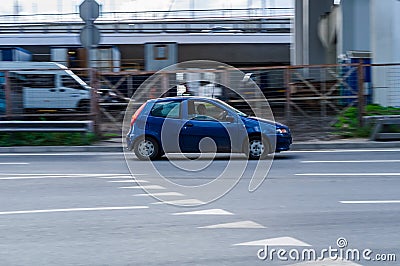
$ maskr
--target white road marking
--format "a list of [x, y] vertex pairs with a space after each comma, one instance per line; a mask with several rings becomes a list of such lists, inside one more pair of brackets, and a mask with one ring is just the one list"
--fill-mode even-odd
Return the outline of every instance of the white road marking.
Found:
[[301, 174], [294, 174], [297, 176], [400, 176], [400, 173], [303, 173]]
[[[95, 177], [97, 178], [101, 176], [104, 176], [104, 174], [0, 174], [0, 176], [7, 176], [5, 177], [0, 177], [0, 180], [9, 180], [30, 179], [36, 179], [55, 178], [82, 178]], [[119, 175], [114, 175], [114, 177], [119, 177]]]
[[190, 205], [197, 205], [206, 203], [197, 199], [184, 199], [182, 200], [176, 200], [166, 201], [150, 203], [154, 205], [166, 204], [170, 204], [175, 205], [175, 204]]
[[127, 206], [125, 207], [105, 207], [85, 208], [78, 208], [58, 209], [50, 209], [36, 210], [16, 211], [8, 211], [0, 212], [0, 215], [25, 214], [48, 213], [63, 212], [68, 212], [89, 211], [99, 211], [120, 210], [127, 210], [142, 209], [146, 209], [150, 207], [146, 206]]
[[7, 156], [101, 156], [120, 155], [124, 156], [124, 153], [120, 152], [69, 152], [65, 153], [0, 153], [0, 156], [6, 157]]
[[337, 160], [339, 161], [303, 161], [300, 163], [395, 163], [400, 162], [400, 160], [346, 160], [348, 161], [344, 160], [343, 161]]
[[162, 190], [167, 188], [157, 185], [148, 185], [146, 186], [135, 186], [119, 187], [122, 189], [144, 189], [148, 190], [146, 189], [153, 190]]
[[206, 229], [257, 229], [266, 228], [266, 227], [262, 225], [252, 221], [238, 221], [240, 222], [235, 222], [218, 224], [206, 226], [199, 227], [197, 228]]
[[113, 183], [148, 183], [148, 181], [144, 180], [138, 180], [132, 179], [130, 180], [120, 180], [108, 181], [106, 182]]
[[291, 151], [286, 151], [285, 154], [288, 153], [343, 153], [362, 152], [399, 152], [400, 150], [400, 149], [333, 149], [331, 150], [317, 150]]
[[30, 163], [17, 162], [15, 163], [0, 163], [0, 165], [29, 165]]
[[161, 196], [183, 196], [185, 195], [177, 192], [165, 192], [163, 193], [156, 193], [146, 194], [148, 193], [142, 194], [137, 194], [132, 196], [136, 196], [139, 197], [150, 196], [156, 196], [154, 197]]
[[96, 178], [103, 179], [121, 179], [125, 178], [127, 179], [131, 179], [137, 176], [144, 176], [148, 174], [135, 174], [133, 175], [127, 175], [111, 176], [106, 176], [98, 177]]
[[312, 246], [308, 244], [295, 238], [289, 237], [279, 237], [277, 238], [272, 238], [254, 241], [235, 244], [233, 245], [236, 246], [266, 246], [264, 245], [273, 246]]
[[345, 260], [340, 260], [322, 259], [324, 260], [313, 261], [303, 262], [301, 263], [291, 264], [291, 266], [306, 266], [310, 265], [321, 266], [358, 266], [361, 264], [356, 264], [356, 263]]
[[221, 209], [208, 209], [206, 210], [193, 211], [187, 212], [174, 213], [171, 215], [234, 215], [234, 214], [225, 210]]
[[399, 204], [400, 202], [400, 200], [371, 200], [369, 201], [339, 201], [340, 203], [345, 204]]

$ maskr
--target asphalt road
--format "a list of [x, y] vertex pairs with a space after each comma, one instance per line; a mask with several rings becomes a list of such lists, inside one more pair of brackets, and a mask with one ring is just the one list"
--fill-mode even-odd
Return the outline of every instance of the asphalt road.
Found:
[[[129, 158], [129, 164], [137, 179], [138, 184], [133, 181], [123, 155], [117, 153], [15, 154], [0, 154], [0, 265], [291, 265], [296, 264], [303, 265], [400, 265], [400, 150], [385, 149], [381, 150], [304, 151], [279, 153], [273, 162], [267, 178], [255, 192], [249, 193], [248, 188], [251, 176], [247, 171], [234, 188], [218, 200], [196, 207], [182, 207], [165, 204], [150, 196], [137, 185], [142, 185], [150, 192], [170, 199], [170, 203], [192, 202], [196, 204], [202, 200], [161, 186], [146, 163]], [[155, 167], [172, 182], [185, 186], [197, 186], [211, 182], [224, 168], [232, 180], [238, 176], [243, 160], [235, 157], [227, 170], [228, 157], [221, 156], [207, 167], [207, 159], [178, 162], [183, 167], [198, 167], [202, 171], [182, 171], [165, 160], [154, 163]], [[314, 250], [317, 255], [329, 247], [344, 251], [357, 249], [361, 253], [360, 260], [331, 260], [308, 262], [291, 259], [289, 253], [294, 257], [305, 249]], [[268, 251], [282, 249], [281, 259], [276, 252], [264, 260], [260, 259], [267, 244]], [[377, 255], [392, 261], [396, 255], [397, 262], [377, 261]], [[361, 256], [365, 249], [372, 260], [368, 261]], [[251, 170], [256, 162], [250, 162], [247, 169]], [[322, 257], [329, 258], [326, 251]], [[336, 243], [339, 238], [341, 247]], [[267, 169], [268, 160], [263, 169]]]

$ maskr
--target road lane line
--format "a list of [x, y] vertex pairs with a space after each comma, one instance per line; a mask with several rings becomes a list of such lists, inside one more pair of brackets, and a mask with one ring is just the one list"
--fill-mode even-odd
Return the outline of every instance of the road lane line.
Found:
[[320, 265], [327, 266], [361, 266], [361, 264], [357, 264], [351, 261], [342, 259], [340, 260], [335, 260], [327, 258], [328, 259], [324, 259], [315, 261], [309, 261], [293, 264], [288, 265], [291, 266], [322, 266]]
[[0, 163], [0, 165], [28, 165], [31, 163], [18, 162], [12, 163], [14, 162], [10, 163]]
[[104, 207], [84, 208], [77, 208], [57, 209], [50, 209], [36, 210], [16, 211], [6, 211], [0, 212], [0, 215], [4, 215], [23, 214], [27, 214], [46, 213], [65, 212], [69, 212], [90, 211], [100, 211], [121, 210], [127, 210], [142, 209], [146, 209], [150, 207], [146, 206], [126, 206], [124, 207]]
[[302, 151], [300, 150], [296, 151], [292, 150], [293, 151], [285, 151], [285, 154], [290, 153], [343, 153], [362, 152], [399, 152], [400, 150], [400, 149], [393, 149], [387, 148], [389, 149], [336, 149], [316, 150], [306, 150]]
[[137, 176], [145, 176], [148, 174], [138, 174], [128, 175], [124, 174], [126, 175], [116, 176], [108, 176], [98, 177], [96, 178], [103, 179], [121, 179], [125, 178], [127, 179], [131, 179]]
[[266, 228], [266, 227], [258, 223], [248, 220], [246, 221], [241, 221], [237, 222], [225, 223], [218, 224], [206, 226], [198, 227], [200, 229], [259, 229]]
[[156, 193], [146, 194], [148, 193], [140, 194], [136, 194], [132, 196], [140, 197], [155, 196], [155, 197], [160, 196], [177, 196], [182, 197], [180, 196], [184, 196], [186, 195], [176, 192], [166, 192], [162, 193]]
[[0, 153], [0, 156], [4, 157], [11, 156], [102, 156], [119, 155], [123, 156], [125, 154], [121, 152], [68, 152], [66, 153]]
[[149, 185], [147, 186], [133, 186], [119, 187], [122, 189], [144, 189], [148, 190], [146, 189], [153, 190], [162, 190], [167, 188], [157, 185]]
[[0, 173], [0, 176], [55, 176], [59, 175], [66, 176], [66, 175], [73, 176], [87, 176], [94, 177], [113, 176], [117, 177], [121, 176], [125, 176], [128, 174], [111, 174], [113, 173], [107, 174], [98, 174], [80, 173]]
[[177, 204], [182, 205], [180, 204], [187, 205], [195, 205], [204, 204], [206, 203], [197, 199], [181, 199], [183, 200], [177, 200], [165, 201], [155, 202], [150, 204], [157, 205], [166, 204], [170, 204], [174, 205]]
[[16, 180], [33, 179], [37, 179], [56, 178], [89, 178], [96, 177], [96, 178], [100, 175], [96, 174], [0, 174], [0, 176], [8, 176], [6, 177], [0, 177], [0, 180]]
[[297, 176], [400, 176], [400, 173], [301, 173], [299, 174], [294, 174]]
[[277, 237], [279, 238], [274, 238], [258, 240], [254, 241], [246, 242], [235, 244], [233, 246], [282, 246], [311, 246], [311, 245], [292, 237]]
[[301, 163], [396, 163], [400, 162], [400, 160], [346, 160], [348, 161], [342, 160], [338, 160], [336, 161], [301, 161]]
[[400, 204], [400, 200], [369, 200], [365, 201], [339, 201], [340, 203], [345, 204]]
[[108, 181], [106, 182], [113, 183], [149, 183], [149, 181], [143, 180], [138, 180], [132, 179], [130, 180], [118, 180]]
[[206, 210], [193, 211], [185, 212], [174, 213], [171, 215], [234, 215], [234, 214], [228, 211], [221, 209], [208, 209]]

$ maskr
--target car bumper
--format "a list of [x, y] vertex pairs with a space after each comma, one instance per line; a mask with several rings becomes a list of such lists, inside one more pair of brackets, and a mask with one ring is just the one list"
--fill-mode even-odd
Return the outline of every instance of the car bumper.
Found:
[[276, 148], [276, 152], [286, 151], [290, 150], [290, 146], [292, 143], [292, 139], [291, 135], [278, 135], [277, 138]]

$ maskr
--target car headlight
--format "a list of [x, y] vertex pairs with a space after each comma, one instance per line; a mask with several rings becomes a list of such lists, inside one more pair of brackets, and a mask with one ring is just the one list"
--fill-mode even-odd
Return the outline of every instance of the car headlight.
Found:
[[276, 131], [277, 134], [283, 134], [288, 133], [288, 130], [284, 128], [277, 128]]

